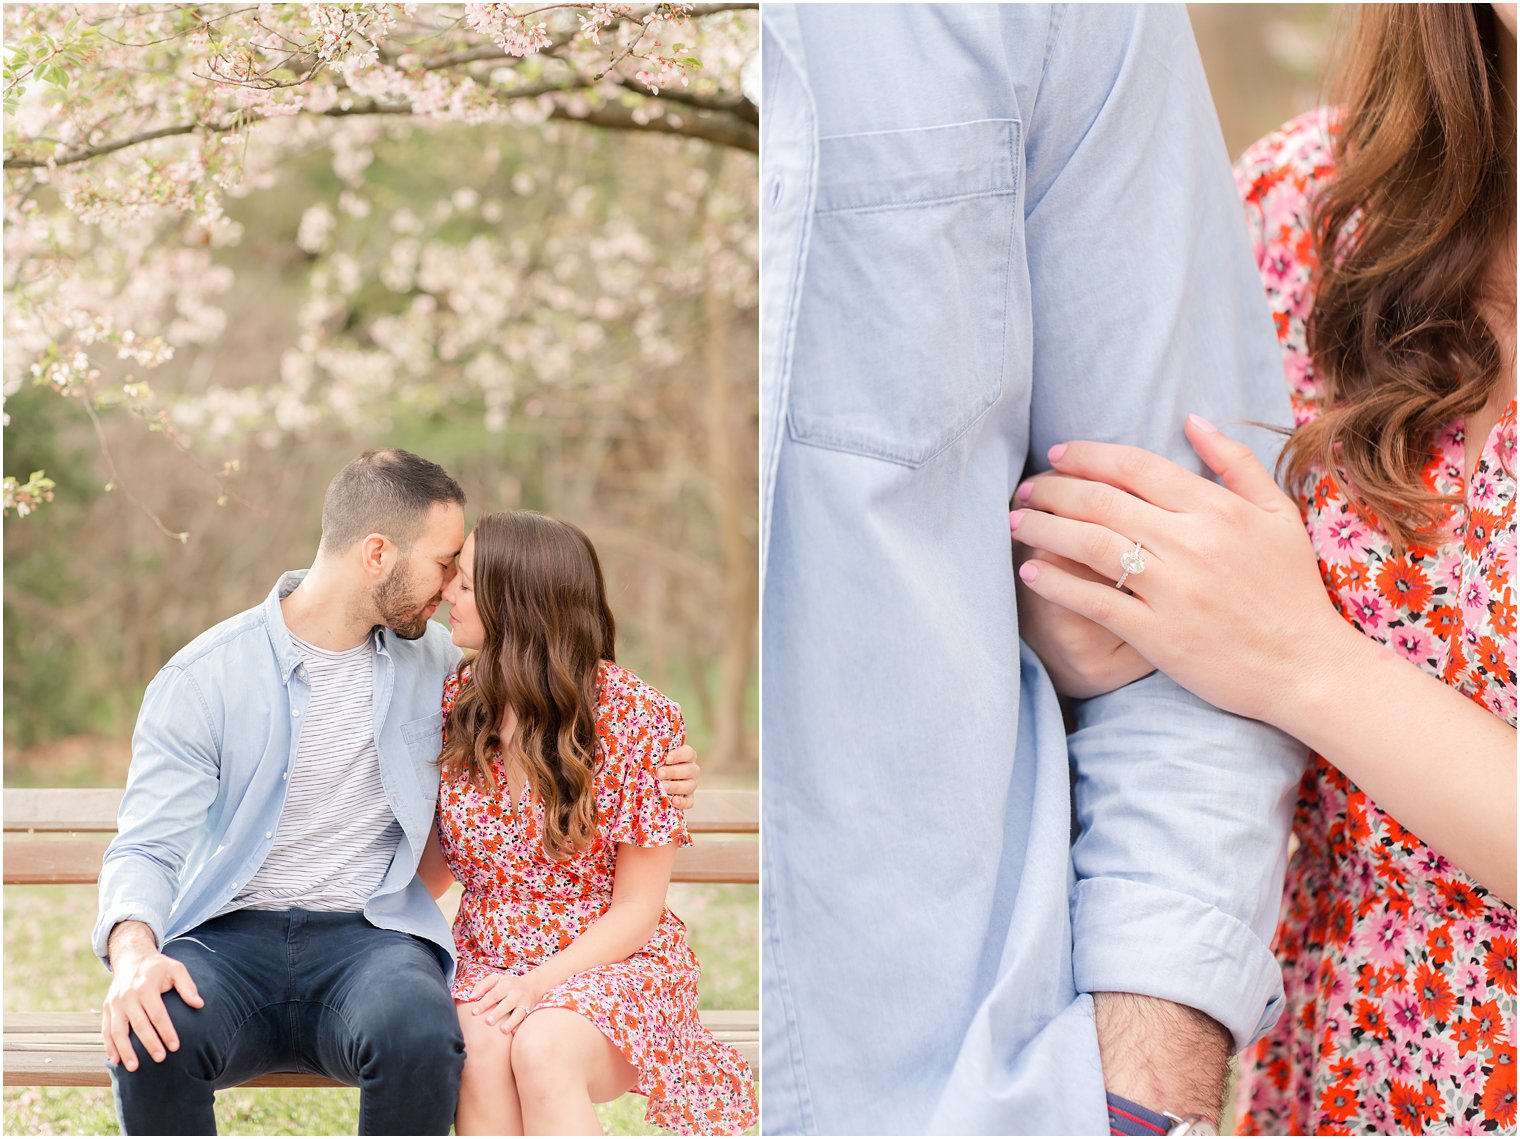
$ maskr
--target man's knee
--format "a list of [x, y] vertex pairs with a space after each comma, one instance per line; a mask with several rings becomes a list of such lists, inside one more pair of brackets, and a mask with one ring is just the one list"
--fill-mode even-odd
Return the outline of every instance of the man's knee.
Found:
[[224, 1063], [228, 1035], [215, 1010], [191, 1008], [181, 999], [175, 990], [163, 995], [163, 1003], [173, 1030], [177, 1047], [171, 1049], [161, 1033], [157, 1033], [162, 1046], [164, 1058], [157, 1062], [134, 1030], [129, 1032], [129, 1042], [138, 1064], [134, 1072], [121, 1063], [111, 1066], [114, 1080], [129, 1080], [135, 1084], [151, 1084], [167, 1081], [215, 1079]]
[[411, 995], [383, 991], [352, 1027], [366, 1068], [428, 1072], [458, 1070], [464, 1055], [464, 1038], [447, 991], [440, 983], [436, 993], [426, 989]]

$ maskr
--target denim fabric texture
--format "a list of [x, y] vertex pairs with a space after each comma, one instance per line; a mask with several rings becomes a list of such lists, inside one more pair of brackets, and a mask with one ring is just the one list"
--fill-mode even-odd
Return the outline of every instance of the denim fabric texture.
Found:
[[430, 943], [408, 934], [373, 927], [359, 914], [240, 910], [218, 917], [163, 945], [164, 953], [185, 964], [205, 1005], [192, 1009], [172, 989], [164, 998], [181, 1046], [156, 1063], [132, 1034], [138, 1070], [108, 1063], [120, 1121], [126, 1134], [215, 1135], [214, 1094], [268, 1072], [316, 1073], [361, 1089], [358, 1134], [447, 1135], [452, 1124], [464, 1054], [463, 1038], [444, 977], [445, 957]]
[[766, 5], [763, 11], [761, 413], [763, 615], [763, 969], [765, 1133], [1108, 1133], [1090, 993], [1122, 990], [1180, 1001], [1214, 1016], [1243, 1047], [1278, 1017], [1281, 976], [1268, 947], [1281, 897], [1291, 802], [1305, 749], [1272, 729], [1219, 712], [1158, 674], [1078, 706], [1070, 738], [1047, 673], [1020, 641], [1006, 516], [1015, 487], [1059, 441], [1093, 439], [1141, 445], [1201, 471], [1181, 431], [1187, 413], [1200, 413], [1272, 461], [1281, 438], [1247, 422], [1290, 423], [1280, 359], [1202, 67], [1182, 7], [1075, 5]]
[[[222, 910], [254, 874], [273, 844], [294, 764], [301, 720], [311, 690], [278, 604], [305, 576], [305, 570], [285, 573], [261, 605], [222, 622], [177, 652], [148, 686], [134, 734], [132, 759], [115, 835], [105, 854], [99, 882], [100, 908], [93, 936], [94, 952], [107, 962], [106, 943], [113, 925], [132, 918], [149, 924], [160, 944], [192, 930]], [[384, 878], [362, 912], [371, 925], [423, 937], [443, 950], [451, 979], [454, 946], [448, 924], [415, 871], [432, 824], [439, 782], [435, 761], [441, 748], [443, 682], [461, 656], [444, 627], [430, 622], [424, 637], [409, 642], [384, 629], [374, 630], [374, 726], [385, 793], [404, 834]]]

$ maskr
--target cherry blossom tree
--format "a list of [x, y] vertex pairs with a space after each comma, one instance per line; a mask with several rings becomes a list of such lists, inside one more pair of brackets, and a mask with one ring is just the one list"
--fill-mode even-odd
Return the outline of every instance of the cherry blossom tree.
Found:
[[[738, 754], [753, 658], [756, 244], [756, 5], [37, 5], [5, 7], [5, 393], [7, 397], [7, 561], [62, 539], [33, 529], [75, 494], [68, 530], [86, 528], [112, 559], [150, 558], [154, 574], [96, 582], [95, 600], [129, 625], [117, 680], [130, 684], [228, 604], [193, 568], [231, 556], [251, 526], [296, 525], [275, 490], [274, 469], [323, 480], [354, 441], [405, 437], [425, 424], [468, 423], [474, 449], [459, 459], [490, 489], [488, 507], [533, 504], [583, 520], [637, 594], [646, 651], [714, 679], [697, 687], [721, 750]], [[34, 457], [25, 419], [45, 396], [56, 410], [41, 418], [95, 451], [87, 472], [100, 492], [82, 493], [79, 470]], [[189, 590], [207, 598], [184, 609], [185, 629], [164, 626], [163, 607]], [[169, 537], [195, 556], [179, 562], [152, 548]], [[86, 636], [90, 602], [66, 613]]]
[[[243, 7], [14, 5], [6, 9], [5, 96], [7, 395], [28, 379], [98, 406], [122, 405], [171, 435], [178, 428], [141, 376], [106, 390], [95, 358], [103, 348], [147, 371], [171, 358], [178, 344], [217, 335], [219, 318], [214, 299], [230, 284], [208, 248], [238, 241], [223, 199], [269, 184], [290, 154], [328, 144], [349, 191], [337, 205], [352, 212], [367, 208], [356, 190], [373, 140], [392, 116], [429, 124], [520, 127], [560, 119], [620, 130], [662, 132], [753, 152], [758, 149], [756, 106], [740, 91], [740, 69], [753, 48], [753, 20], [731, 14], [754, 5], [548, 5], [520, 13], [507, 5], [267, 4]], [[52, 494], [44, 472], [5, 478], [5, 509], [26, 513]], [[301, 246], [314, 253], [331, 230], [332, 207], [321, 207], [302, 224]], [[155, 314], [177, 311], [172, 327], [158, 328]], [[171, 225], [182, 241], [164, 241]]]

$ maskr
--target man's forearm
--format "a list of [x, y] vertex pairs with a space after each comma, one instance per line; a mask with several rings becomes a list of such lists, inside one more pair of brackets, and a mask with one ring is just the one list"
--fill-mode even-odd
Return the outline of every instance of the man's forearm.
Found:
[[1216, 1121], [1221, 1116], [1230, 1037], [1222, 1025], [1198, 1010], [1163, 999], [1127, 993], [1103, 992], [1093, 994], [1097, 1035], [1106, 1090], [1157, 1111], [1181, 1116], [1202, 1115]]
[[143, 922], [135, 920], [126, 920], [115, 924], [109, 935], [107, 945], [108, 958], [113, 971], [121, 961], [158, 952], [158, 944], [150, 926]]

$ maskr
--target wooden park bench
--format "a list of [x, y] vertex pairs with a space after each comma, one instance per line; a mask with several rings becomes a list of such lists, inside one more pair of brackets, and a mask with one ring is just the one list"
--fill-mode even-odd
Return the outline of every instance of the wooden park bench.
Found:
[[[4, 849], [3, 880], [6, 885], [96, 884], [108, 838], [114, 833], [122, 791], [114, 789], [11, 789], [4, 791]], [[4, 1015], [3, 1068], [5, 1085], [110, 1086], [100, 1036], [99, 1008], [82, 1012], [21, 1012]], [[759, 794], [753, 791], [701, 790], [686, 818], [696, 844], [678, 852], [672, 881], [682, 883], [758, 883], [759, 855], [756, 836], [759, 828]], [[759, 1013], [753, 1010], [703, 1010], [702, 1019], [716, 1037], [736, 1047], [759, 1070]], [[249, 1082], [249, 1087], [302, 1087], [339, 1086], [334, 1080], [307, 1074], [273, 1073]], [[91, 931], [82, 928], [78, 936], [86, 939]]]

